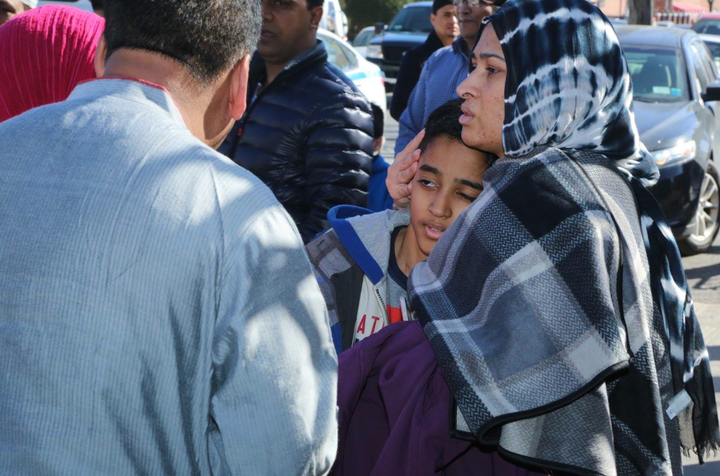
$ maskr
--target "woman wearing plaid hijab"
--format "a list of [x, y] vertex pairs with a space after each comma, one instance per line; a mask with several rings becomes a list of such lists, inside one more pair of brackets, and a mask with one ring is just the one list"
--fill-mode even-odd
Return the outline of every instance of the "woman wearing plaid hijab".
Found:
[[[484, 176], [484, 193], [446, 232], [426, 263], [417, 266], [409, 281], [413, 307], [431, 343], [459, 409], [458, 418], [470, 435], [513, 460], [573, 474], [630, 475], [682, 475], [681, 453], [695, 452], [701, 459], [720, 443], [716, 405], [708, 355], [693, 307], [676, 244], [656, 202], [644, 187], [657, 179], [657, 169], [639, 139], [631, 110], [632, 86], [621, 47], [607, 17], [585, 0], [512, 0], [486, 20], [474, 52], [474, 70], [457, 91], [465, 100], [461, 121], [466, 144], [502, 157]], [[390, 192], [400, 196], [398, 184], [392, 184]]]

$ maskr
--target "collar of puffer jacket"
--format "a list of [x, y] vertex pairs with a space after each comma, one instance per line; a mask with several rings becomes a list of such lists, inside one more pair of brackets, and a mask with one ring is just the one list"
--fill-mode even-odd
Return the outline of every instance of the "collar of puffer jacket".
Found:
[[[327, 62], [328, 56], [324, 43], [318, 39], [316, 45], [312, 48], [301, 53], [291, 60], [285, 67], [275, 80], [275, 82], [299, 75], [304, 71], [316, 65]], [[253, 85], [265, 82], [266, 73], [265, 62], [257, 50], [251, 62], [249, 79], [249, 83]]]

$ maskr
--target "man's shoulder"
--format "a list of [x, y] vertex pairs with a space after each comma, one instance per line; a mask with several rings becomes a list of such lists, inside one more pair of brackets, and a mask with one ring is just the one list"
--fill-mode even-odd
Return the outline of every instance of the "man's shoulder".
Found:
[[459, 55], [456, 53], [451, 44], [451, 46], [442, 47], [430, 55], [427, 62], [428, 65], [434, 65], [438, 63], [456, 59]]

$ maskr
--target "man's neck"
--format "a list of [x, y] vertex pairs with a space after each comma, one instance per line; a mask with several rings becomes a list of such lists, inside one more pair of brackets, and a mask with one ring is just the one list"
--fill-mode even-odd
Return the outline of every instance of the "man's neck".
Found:
[[266, 76], [265, 83], [261, 86], [264, 88], [273, 83], [286, 67], [292, 61], [299, 56], [314, 48], [317, 44], [317, 39], [313, 38], [311, 42], [301, 51], [287, 61], [280, 63], [276, 63], [265, 59]]
[[473, 48], [474, 48], [477, 37], [475, 36], [471, 38], [463, 37], [463, 39], [467, 47], [467, 51], [472, 52]]
[[279, 75], [283, 71], [287, 64], [288, 63], [278, 64], [273, 64], [266, 62], [266, 79], [263, 87], [269, 86]]
[[204, 139], [204, 111], [208, 109], [209, 101], [205, 92], [197, 88], [189, 72], [177, 61], [154, 52], [139, 50], [122, 49], [115, 52], [108, 58], [105, 66], [104, 77], [116, 77], [138, 79], [164, 87], [170, 94], [174, 103], [180, 112], [186, 125], [192, 134], [202, 140]]
[[403, 273], [408, 276], [414, 267], [419, 263], [428, 257], [420, 249], [417, 242], [415, 233], [411, 224], [407, 227], [402, 229], [398, 234], [395, 241], [394, 249], [398, 266]]
[[450, 46], [453, 43], [454, 39], [455, 38], [452, 38], [444, 36], [440, 36], [438, 35], [439, 38], [444, 47]]

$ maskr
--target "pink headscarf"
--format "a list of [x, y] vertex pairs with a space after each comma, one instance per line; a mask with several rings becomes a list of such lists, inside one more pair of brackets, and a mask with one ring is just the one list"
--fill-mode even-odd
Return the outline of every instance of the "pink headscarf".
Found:
[[35, 107], [65, 100], [79, 82], [95, 78], [94, 57], [97, 45], [105, 26], [105, 20], [100, 16], [71, 7], [50, 5], [29, 11], [14, 18], [0, 27], [0, 123]]

